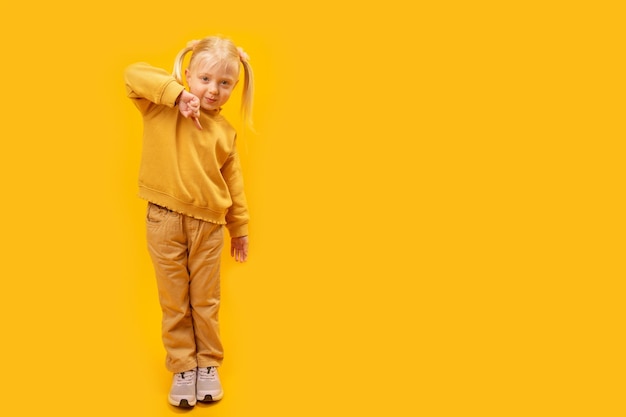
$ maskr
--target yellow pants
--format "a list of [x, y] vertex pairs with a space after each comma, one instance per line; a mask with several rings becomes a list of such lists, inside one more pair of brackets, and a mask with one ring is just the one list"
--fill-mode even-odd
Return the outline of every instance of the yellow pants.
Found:
[[221, 366], [223, 358], [223, 349], [219, 334], [218, 318], [220, 299], [220, 267], [221, 253], [224, 241], [223, 226], [192, 218], [169, 210], [149, 202], [146, 216], [148, 249], [154, 266], [162, 314], [162, 336], [166, 354], [166, 368], [173, 373], [183, 372], [197, 367]]

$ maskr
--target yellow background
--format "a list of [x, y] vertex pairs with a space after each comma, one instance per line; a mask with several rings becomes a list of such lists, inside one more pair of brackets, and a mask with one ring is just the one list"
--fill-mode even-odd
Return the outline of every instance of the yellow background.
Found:
[[[189, 40], [216, 33], [228, 35], [248, 51], [257, 76], [256, 134], [246, 133], [241, 143], [246, 184], [252, 218], [250, 262], [239, 266], [224, 254], [222, 328], [227, 357], [222, 371], [225, 399], [213, 406], [198, 406], [189, 414], [224, 416], [624, 416], [624, 108], [623, 10], [611, 2], [413, 2], [394, 0], [377, 3], [323, 1], [174, 2], [113, 0], [105, 2], [10, 2], [1, 14], [2, 78], [0, 182], [2, 224], [0, 313], [2, 378], [1, 415], [152, 416], [186, 414], [167, 405], [169, 384], [159, 332], [160, 311], [143, 231], [144, 202], [135, 197], [141, 130], [140, 116], [124, 95], [123, 67], [140, 60], [170, 69], [175, 55]], [[224, 110], [237, 126], [237, 97]]]

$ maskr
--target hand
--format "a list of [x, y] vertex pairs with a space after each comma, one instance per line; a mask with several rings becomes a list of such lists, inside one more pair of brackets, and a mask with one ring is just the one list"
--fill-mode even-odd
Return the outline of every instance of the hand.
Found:
[[202, 131], [202, 127], [199, 121], [200, 111], [200, 101], [198, 97], [191, 93], [185, 90], [183, 90], [179, 97], [178, 102], [179, 110], [182, 115], [186, 118], [191, 117], [195, 124], [198, 129]]
[[248, 255], [248, 237], [246, 236], [231, 238], [231, 256], [234, 257], [237, 262], [246, 262]]

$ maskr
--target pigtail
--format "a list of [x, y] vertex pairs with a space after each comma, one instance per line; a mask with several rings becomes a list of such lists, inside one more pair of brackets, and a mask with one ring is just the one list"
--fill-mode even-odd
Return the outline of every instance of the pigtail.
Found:
[[193, 40], [188, 43], [186, 47], [181, 50], [177, 55], [175, 59], [174, 64], [173, 75], [177, 82], [183, 85], [182, 68], [183, 64], [185, 55], [189, 52], [193, 51], [194, 47], [196, 46], [198, 42], [197, 40]]
[[240, 57], [244, 70], [244, 81], [241, 104], [241, 117], [245, 124], [254, 132], [252, 117], [254, 89], [254, 78], [252, 69], [247, 55], [240, 47], [239, 50]]

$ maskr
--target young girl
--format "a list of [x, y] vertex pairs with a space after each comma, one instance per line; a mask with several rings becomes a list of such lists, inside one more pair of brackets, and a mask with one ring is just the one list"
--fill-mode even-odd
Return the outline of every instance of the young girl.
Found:
[[[253, 78], [247, 55], [230, 40], [219, 37], [208, 37], [199, 41], [193, 41], [176, 56], [173, 75], [144, 63], [131, 64], [125, 71], [127, 93], [141, 113], [144, 127], [142, 156], [139, 175], [139, 196], [148, 201], [146, 220], [148, 249], [154, 266], [162, 314], [162, 336], [166, 354], [166, 368], [174, 374], [168, 400], [175, 407], [193, 407], [197, 401], [216, 401], [222, 398], [223, 393], [217, 371], [223, 360], [223, 350], [219, 334], [218, 317], [220, 298], [220, 255], [223, 244], [223, 225], [228, 229], [231, 239], [231, 254], [237, 262], [245, 262], [248, 256], [248, 213], [239, 158], [236, 147], [236, 131], [219, 113], [239, 81], [240, 66], [245, 71], [242, 98], [242, 117], [250, 123], [253, 87]], [[183, 85], [182, 72], [184, 57], [189, 52], [193, 52], [184, 74], [188, 92]]]

